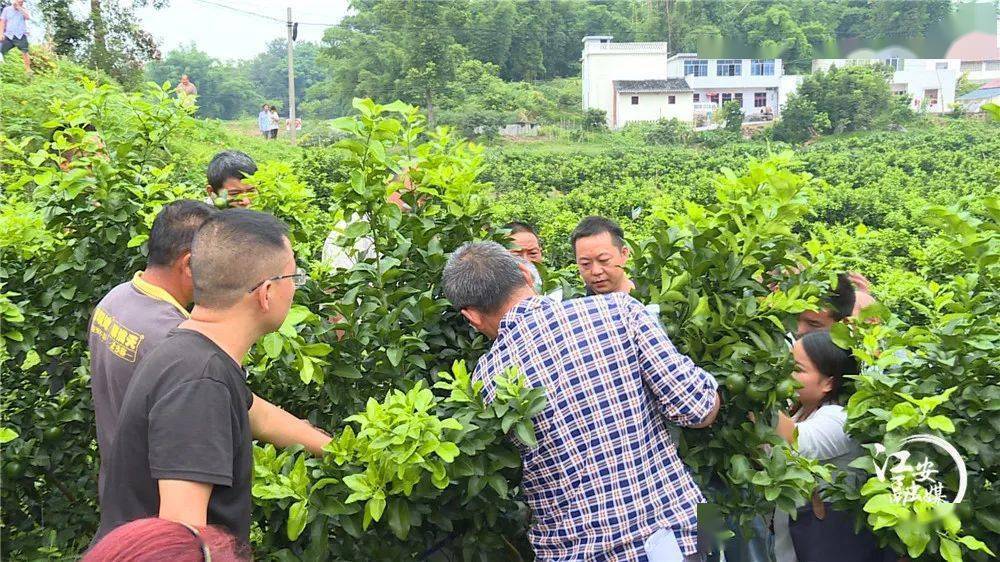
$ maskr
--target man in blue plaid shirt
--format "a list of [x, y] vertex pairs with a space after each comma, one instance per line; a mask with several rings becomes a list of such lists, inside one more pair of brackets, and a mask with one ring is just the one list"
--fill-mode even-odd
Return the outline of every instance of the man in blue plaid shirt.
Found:
[[446, 297], [476, 329], [496, 341], [478, 362], [474, 376], [483, 382], [486, 401], [495, 398], [494, 377], [509, 367], [518, 367], [532, 386], [545, 388], [548, 407], [534, 418], [538, 446], [532, 449], [518, 442], [523, 461], [523, 489], [534, 518], [529, 536], [538, 561], [598, 560], [663, 562], [702, 560], [698, 553], [696, 507], [704, 498], [679, 458], [665, 421], [688, 427], [706, 427], [713, 422], [720, 406], [716, 380], [675, 349], [655, 318], [637, 301], [623, 292], [559, 302], [537, 296], [528, 267], [497, 243], [466, 243], [451, 256], [444, 271], [443, 286]]

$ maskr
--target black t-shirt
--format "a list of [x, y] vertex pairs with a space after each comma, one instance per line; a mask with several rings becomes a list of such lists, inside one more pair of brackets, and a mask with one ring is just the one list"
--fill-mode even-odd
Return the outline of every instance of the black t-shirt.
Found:
[[171, 331], [163, 342], [142, 359], [125, 393], [118, 422], [118, 433], [106, 462], [107, 478], [101, 505], [101, 523], [95, 542], [118, 526], [137, 519], [157, 516], [159, 512], [158, 479], [182, 480], [213, 484], [207, 518], [208, 524], [221, 525], [245, 543], [249, 541], [252, 475], [252, 438], [248, 411], [252, 402], [252, 394], [247, 385], [243, 369], [210, 339], [200, 333], [179, 328]]

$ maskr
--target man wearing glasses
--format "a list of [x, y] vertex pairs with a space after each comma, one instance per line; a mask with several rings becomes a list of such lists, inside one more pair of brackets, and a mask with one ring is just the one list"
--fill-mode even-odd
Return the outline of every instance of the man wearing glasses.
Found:
[[297, 286], [306, 282], [306, 275], [297, 268], [285, 225], [269, 214], [241, 209], [230, 209], [210, 215], [196, 231], [187, 260], [192, 278], [194, 310], [141, 360], [122, 402], [115, 435], [104, 461], [106, 480], [101, 501], [101, 525], [94, 542], [121, 524], [151, 515], [196, 526], [221, 525], [245, 543], [249, 538], [252, 474], [252, 441], [255, 437], [284, 447], [299, 442], [318, 454], [330, 437], [251, 394], [241, 362], [258, 338], [279, 328], [287, 315]]

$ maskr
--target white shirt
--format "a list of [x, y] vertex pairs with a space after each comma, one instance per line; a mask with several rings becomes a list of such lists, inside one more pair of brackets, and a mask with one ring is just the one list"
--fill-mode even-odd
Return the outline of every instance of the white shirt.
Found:
[[351, 216], [350, 223], [342, 220], [338, 222], [334, 229], [328, 236], [324, 243], [322, 253], [322, 261], [330, 266], [335, 270], [351, 268], [359, 261], [376, 257], [373, 239], [369, 236], [356, 239], [353, 246], [353, 251], [349, 252], [337, 243], [344, 231], [349, 225], [364, 219], [356, 214]]
[[[798, 432], [798, 451], [802, 456], [835, 465], [838, 470], [849, 470], [848, 464], [864, 453], [861, 447], [847, 435], [844, 426], [847, 420], [847, 413], [841, 405], [829, 404], [821, 407], [803, 421], [799, 422], [799, 413], [793, 416]], [[776, 509], [774, 517], [775, 553], [776, 562], [798, 562], [794, 550], [789, 531], [789, 514]]]

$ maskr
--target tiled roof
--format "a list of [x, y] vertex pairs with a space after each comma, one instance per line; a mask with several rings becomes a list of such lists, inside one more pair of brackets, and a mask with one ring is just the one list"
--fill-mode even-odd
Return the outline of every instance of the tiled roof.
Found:
[[668, 79], [646, 80], [617, 80], [613, 81], [614, 88], [618, 92], [638, 93], [639, 92], [681, 92], [692, 91], [684, 78], [670, 78]]

